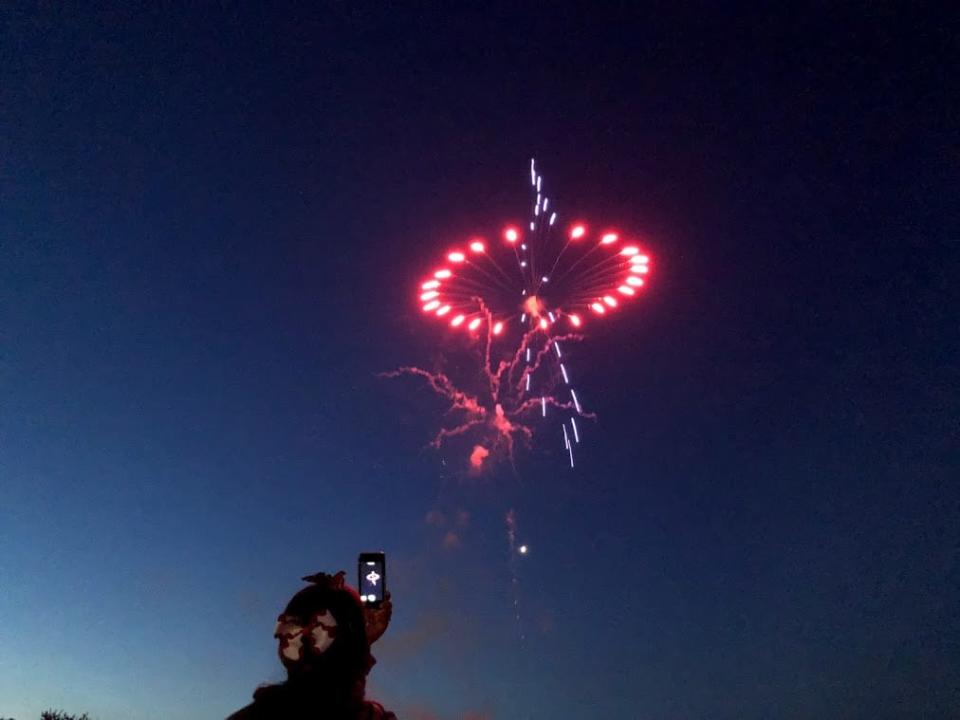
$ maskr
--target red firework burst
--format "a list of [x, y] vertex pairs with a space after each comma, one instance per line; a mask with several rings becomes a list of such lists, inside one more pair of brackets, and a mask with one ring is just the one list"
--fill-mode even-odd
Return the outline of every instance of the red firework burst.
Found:
[[572, 467], [574, 463], [573, 446], [581, 440], [576, 417], [592, 417], [581, 408], [561, 346], [567, 341], [582, 339], [578, 332], [589, 317], [608, 317], [635, 299], [645, 286], [650, 270], [650, 257], [637, 242], [625, 240], [618, 231], [603, 227], [598, 233], [582, 222], [574, 222], [559, 233], [556, 211], [542, 191], [542, 179], [531, 159], [530, 175], [533, 204], [528, 226], [506, 225], [493, 241], [476, 236], [448, 248], [426, 278], [419, 282], [416, 297], [420, 312], [475, 341], [481, 380], [475, 391], [467, 393], [446, 374], [413, 367], [402, 367], [388, 376], [409, 375], [424, 378], [430, 388], [449, 402], [449, 424], [441, 428], [431, 444], [438, 448], [453, 438], [468, 438], [470, 468], [479, 472], [487, 458], [512, 457], [516, 439], [533, 440], [533, 416], [546, 417], [549, 407], [563, 411], [562, 433]]

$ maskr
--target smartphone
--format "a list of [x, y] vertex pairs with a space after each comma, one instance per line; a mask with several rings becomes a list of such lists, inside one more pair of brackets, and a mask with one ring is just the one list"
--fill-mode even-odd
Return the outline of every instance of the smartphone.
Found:
[[384, 599], [386, 591], [386, 571], [385, 554], [381, 552], [366, 552], [360, 554], [358, 560], [358, 586], [361, 600], [366, 606], [378, 607]]

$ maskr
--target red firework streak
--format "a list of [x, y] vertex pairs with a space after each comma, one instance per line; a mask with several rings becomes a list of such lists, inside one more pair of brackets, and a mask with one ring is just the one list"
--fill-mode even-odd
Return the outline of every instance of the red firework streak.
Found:
[[417, 286], [416, 299], [423, 316], [444, 324], [451, 331], [465, 334], [475, 345], [481, 362], [481, 387], [474, 394], [459, 388], [447, 374], [403, 366], [388, 376], [411, 375], [423, 378], [432, 390], [449, 401], [451, 424], [439, 430], [431, 445], [438, 448], [453, 437], [468, 437], [475, 442], [469, 458], [471, 468], [479, 472], [488, 456], [513, 458], [515, 438], [532, 441], [534, 417], [547, 417], [549, 407], [559, 411], [564, 444], [573, 468], [575, 446], [582, 439], [577, 417], [593, 417], [582, 408], [563, 354], [564, 342], [581, 339], [580, 330], [590, 320], [610, 317], [635, 299], [644, 288], [650, 271], [650, 257], [636, 242], [626, 240], [613, 228], [592, 229], [584, 222], [572, 222], [561, 230], [556, 212], [542, 188], [543, 181], [531, 159], [530, 180], [533, 199], [531, 216], [527, 226], [507, 225], [493, 242], [478, 236], [448, 248], [441, 260]]

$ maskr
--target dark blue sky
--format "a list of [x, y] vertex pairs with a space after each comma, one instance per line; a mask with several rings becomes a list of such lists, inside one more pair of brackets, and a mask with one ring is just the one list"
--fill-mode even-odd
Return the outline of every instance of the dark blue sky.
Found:
[[[518, 9], [490, 4], [444, 13], [371, 3], [179, 10], [126, 2], [94, 10], [12, 3], [0, 10], [0, 714], [28, 720], [50, 705], [108, 720], [218, 718], [246, 703], [257, 683], [282, 677], [271, 636], [274, 618], [305, 572], [352, 568], [358, 550], [386, 549], [397, 617], [378, 650], [370, 692], [406, 718], [589, 718], [956, 717], [960, 712], [958, 373], [958, 152], [955, 18], [883, 5], [740, 12], [728, 5], [678, 14], [668, 3]], [[377, 372], [434, 358], [439, 337], [409, 302], [412, 283], [448, 240], [525, 211], [527, 161], [536, 155], [560, 207], [642, 231], [655, 255], [657, 275], [636, 313], [595, 329], [574, 354], [584, 400], [598, 413], [572, 473], [554, 437], [520, 456], [517, 470], [464, 481], [425, 446], [437, 424], [437, 409], [415, 385], [378, 379]], [[532, 553], [518, 565], [527, 644], [516, 642], [503, 515], [512, 506]], [[442, 548], [446, 532], [457, 532], [459, 548]]]

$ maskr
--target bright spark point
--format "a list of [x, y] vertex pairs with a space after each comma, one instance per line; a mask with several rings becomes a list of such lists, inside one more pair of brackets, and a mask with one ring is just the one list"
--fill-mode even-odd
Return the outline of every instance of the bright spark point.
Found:
[[618, 240], [618, 235], [614, 233], [608, 233], [602, 236], [601, 243], [606, 245], [614, 243]]
[[455, 263], [460, 263], [465, 261], [465, 255], [461, 252], [451, 252], [448, 256], [448, 260]]
[[426, 292], [421, 294], [420, 299], [423, 301], [427, 301], [432, 299], [438, 297], [439, 293], [434, 290]]
[[585, 226], [581, 225], [576, 225], [571, 229], [570, 236], [573, 240], [579, 239], [585, 235], [586, 231]]
[[621, 294], [629, 296], [633, 296], [636, 292], [632, 288], [626, 285], [622, 285], [617, 288]]
[[631, 276], [626, 279], [626, 284], [636, 287], [640, 287], [644, 285], [644, 281], [642, 278]]
[[542, 416], [546, 418], [546, 412], [547, 408], [546, 403], [546, 399], [545, 397], [541, 397], [542, 412]]
[[604, 314], [605, 310], [604, 306], [598, 302], [593, 302], [590, 306], [596, 313], [600, 314]]
[[474, 241], [470, 243], [470, 248], [472, 252], [479, 253], [483, 253], [485, 249], [485, 244], [480, 241]]
[[446, 279], [451, 277], [452, 273], [449, 269], [442, 269], [434, 272], [434, 277], [440, 279]]
[[617, 306], [616, 300], [611, 296], [608, 295], [603, 297], [603, 301], [610, 307], [613, 308]]
[[468, 329], [472, 331], [476, 329], [481, 324], [482, 320], [481, 318], [474, 318], [468, 325]]
[[623, 248], [620, 252], [620, 254], [626, 256], [635, 256], [639, 252], [638, 248], [631, 246]]
[[465, 316], [461, 314], [454, 317], [450, 322], [451, 326], [456, 327], [463, 323], [465, 319]]
[[434, 300], [427, 303], [423, 306], [423, 312], [429, 312], [434, 310], [442, 304], [439, 300]]
[[575, 314], [569, 315], [569, 319], [572, 325], [576, 327], [580, 327], [582, 322], [579, 316]]
[[509, 242], [514, 243], [518, 240], [519, 234], [517, 230], [513, 227], [509, 227], [505, 230], [504, 235], [505, 239]]
[[580, 441], [577, 426], [575, 420], [575, 418], [571, 417], [571, 425], [573, 430], [575, 442], [579, 443]]
[[548, 327], [548, 323], [546, 319], [542, 318], [541, 317], [539, 325], [541, 329], [545, 329]]
[[425, 282], [421, 285], [421, 289], [428, 290], [436, 288], [440, 285], [439, 281], [435, 280]]
[[445, 315], [451, 310], [451, 306], [449, 305], [445, 305], [436, 311], [436, 314], [441, 317]]
[[526, 555], [529, 551], [529, 550], [528, 546], [524, 544], [519, 547], [518, 550], [521, 555]]
[[498, 322], [493, 326], [492, 331], [494, 335], [498, 335], [502, 332], [503, 328], [503, 324], [502, 322]]

